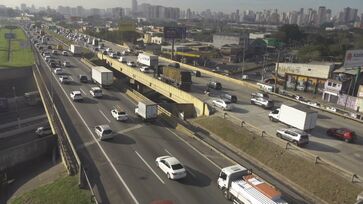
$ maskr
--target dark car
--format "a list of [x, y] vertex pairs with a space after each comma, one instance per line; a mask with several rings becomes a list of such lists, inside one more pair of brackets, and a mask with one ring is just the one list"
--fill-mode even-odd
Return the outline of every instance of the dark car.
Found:
[[230, 101], [232, 103], [237, 103], [237, 96], [231, 94], [225, 93], [226, 94], [222, 94], [221, 97], [222, 99], [226, 99]]
[[197, 77], [201, 77], [201, 72], [196, 70], [195, 69], [192, 73], [193, 75]]
[[336, 137], [337, 138], [345, 141], [346, 142], [353, 142], [356, 138], [355, 132], [346, 128], [331, 128], [327, 130], [327, 135], [332, 137]]
[[218, 90], [221, 90], [222, 88], [222, 84], [219, 82], [214, 81], [210, 81], [209, 83], [208, 81], [207, 87]]
[[88, 83], [88, 77], [85, 75], [79, 75], [79, 79], [81, 83]]

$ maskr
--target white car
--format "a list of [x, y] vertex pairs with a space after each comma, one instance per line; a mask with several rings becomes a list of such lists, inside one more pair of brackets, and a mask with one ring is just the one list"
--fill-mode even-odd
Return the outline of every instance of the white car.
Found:
[[251, 98], [250, 101], [251, 104], [260, 106], [264, 108], [269, 109], [274, 107], [274, 105], [273, 101], [270, 100], [265, 98]]
[[136, 67], [136, 66], [135, 62], [131, 61], [129, 61], [128, 60], [127, 65], [131, 67]]
[[64, 67], [70, 67], [70, 62], [66, 61], [64, 61], [63, 64]]
[[230, 101], [228, 101], [220, 99], [216, 99], [212, 101], [212, 104], [215, 106], [220, 108], [224, 110], [232, 110], [232, 105]]
[[185, 178], [187, 175], [186, 169], [184, 167], [175, 157], [169, 156], [161, 156], [156, 159], [156, 165], [167, 175], [168, 179], [173, 179], [173, 180]]
[[95, 127], [95, 132], [97, 135], [99, 139], [99, 140], [103, 140], [112, 139], [114, 136], [113, 132], [109, 125], [99, 125]]
[[59, 79], [62, 84], [67, 84], [71, 82], [71, 78], [67, 76], [60, 76]]
[[62, 54], [64, 56], [68, 56], [68, 52], [67, 51], [63, 51]]
[[140, 68], [140, 71], [146, 73], [152, 73], [155, 71], [147, 66], [144, 66]]
[[93, 97], [98, 98], [103, 96], [102, 91], [102, 89], [98, 87], [92, 87], [90, 91], [90, 93]]
[[73, 91], [70, 93], [70, 97], [71, 97], [73, 101], [82, 101], [83, 99], [82, 95], [80, 91]]
[[113, 109], [112, 111], [111, 109], [111, 113], [114, 118], [118, 121], [127, 121], [128, 119], [128, 115], [125, 111], [117, 109]]
[[64, 73], [62, 68], [55, 68], [54, 71], [55, 74], [58, 75], [63, 74]]

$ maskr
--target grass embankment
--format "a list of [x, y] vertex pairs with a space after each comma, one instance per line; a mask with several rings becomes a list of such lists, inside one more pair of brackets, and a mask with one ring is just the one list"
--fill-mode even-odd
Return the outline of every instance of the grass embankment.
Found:
[[[22, 29], [18, 28], [14, 30], [10, 31], [9, 29], [4, 28], [0, 28], [0, 67], [25, 67], [30, 66], [34, 64], [34, 58], [33, 53], [25, 35], [25, 34]], [[8, 61], [8, 48], [9, 44], [7, 39], [5, 37], [5, 33], [9, 33], [11, 32], [15, 34], [15, 39], [11, 39], [11, 46], [10, 61]]]
[[21, 204], [25, 203], [32, 204], [47, 204], [45, 203], [60, 204], [68, 203], [70, 204], [74, 203], [75, 204], [86, 204], [91, 203], [91, 196], [89, 190], [83, 190], [78, 187], [78, 176], [67, 176], [57, 180], [53, 183], [40, 187], [32, 191], [26, 193], [16, 198], [10, 203], [15, 204]]
[[53, 37], [63, 42], [67, 45], [70, 46], [72, 43], [73, 42], [65, 37], [66, 36], [61, 35], [49, 30], [47, 30], [47, 33]]
[[355, 202], [356, 197], [363, 189], [357, 185], [355, 185], [331, 171], [319, 165], [315, 165], [313, 161], [309, 161], [292, 153], [269, 141], [259, 136], [255, 135], [244, 128], [238, 126], [229, 121], [216, 116], [215, 117], [199, 118], [194, 121], [205, 128], [249, 155], [275, 170], [292, 181], [329, 203], [345, 204], [344, 203], [350, 204]]

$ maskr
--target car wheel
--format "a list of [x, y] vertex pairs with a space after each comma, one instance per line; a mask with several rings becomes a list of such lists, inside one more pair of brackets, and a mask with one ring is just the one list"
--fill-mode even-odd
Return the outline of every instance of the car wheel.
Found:
[[277, 133], [276, 136], [280, 138], [282, 138], [282, 135], [279, 133]]
[[171, 177], [169, 173], [167, 173], [167, 178], [170, 179], [171, 179]]
[[347, 143], [350, 143], [351, 141], [351, 140], [346, 138], [346, 139], [343, 140]]
[[156, 160], [156, 166], [159, 167], [159, 164]]
[[293, 143], [297, 146], [299, 146], [298, 141], [293, 141]]

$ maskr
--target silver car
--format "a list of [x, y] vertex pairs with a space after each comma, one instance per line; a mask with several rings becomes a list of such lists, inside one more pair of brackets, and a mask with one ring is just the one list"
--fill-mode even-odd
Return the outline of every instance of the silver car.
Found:
[[308, 144], [309, 142], [309, 134], [303, 131], [299, 130], [295, 128], [290, 128], [288, 129], [278, 129], [276, 135], [277, 137], [281, 137], [280, 138], [291, 142], [298, 146], [304, 146]]

